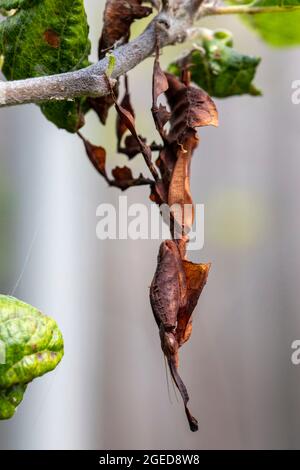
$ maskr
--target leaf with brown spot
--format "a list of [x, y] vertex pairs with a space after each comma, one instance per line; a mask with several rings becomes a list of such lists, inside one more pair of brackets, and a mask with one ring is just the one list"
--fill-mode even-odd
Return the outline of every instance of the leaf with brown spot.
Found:
[[60, 44], [60, 37], [58, 33], [51, 29], [49, 29], [45, 31], [43, 35], [44, 39], [47, 43], [50, 46], [54, 48], [59, 48]]

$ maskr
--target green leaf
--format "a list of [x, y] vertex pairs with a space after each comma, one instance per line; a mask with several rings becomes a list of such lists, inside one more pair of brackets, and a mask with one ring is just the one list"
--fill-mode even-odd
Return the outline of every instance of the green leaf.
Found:
[[0, 419], [10, 419], [14, 414], [18, 406], [22, 400], [27, 387], [27, 385], [16, 385], [4, 390], [0, 390]]
[[260, 62], [260, 58], [247, 56], [236, 51], [232, 48], [233, 44], [232, 37], [230, 33], [226, 31], [213, 31], [206, 30], [196, 48], [187, 55], [169, 66], [169, 71], [179, 77], [182, 67], [186, 65], [191, 65], [191, 71], [192, 81], [205, 90], [211, 96], [222, 98], [235, 95], [249, 94], [252, 95], [259, 95], [260, 91], [256, 89], [252, 82], [255, 76], [257, 66]]
[[63, 356], [64, 350], [63, 337], [55, 321], [51, 318], [44, 315], [37, 309], [12, 297], [0, 295], [0, 356], [1, 360], [0, 369], [0, 419], [9, 419], [14, 413], [16, 408], [22, 400], [27, 384], [36, 378], [54, 369], [61, 360]]
[[112, 74], [116, 64], [116, 60], [114, 55], [112, 54], [114, 53], [107, 53], [108, 62], [108, 66], [106, 71], [106, 75], [109, 77], [111, 77]]
[[[0, 55], [4, 55], [3, 73], [8, 80], [14, 80], [66, 72], [82, 68], [88, 65], [88, 56], [90, 49], [90, 43], [88, 39], [88, 27], [83, 0], [30, 0], [16, 1], [10, 0], [0, 1], [0, 8], [10, 9], [19, 8], [15, 13], [0, 23]], [[59, 127], [75, 133], [84, 121], [82, 105], [83, 99], [77, 99], [72, 101], [64, 101], [48, 102], [41, 105], [42, 110], [46, 117]]]
[[[300, 44], [300, 11], [294, 11], [289, 12], [269, 13], [263, 13], [251, 15], [242, 15], [242, 18], [245, 23], [257, 32], [264, 41], [273, 46], [279, 47], [296, 46]], [[300, 6], [300, 0], [258, 0], [248, 5], [251, 6], [259, 7], [288, 6]], [[237, 2], [229, 2], [235, 4], [241, 5]]]
[[26, 6], [30, 5], [31, 2], [32, 4], [32, 0], [0, 0], [0, 9], [2, 9], [8, 11], [14, 9], [20, 8], [20, 7], [24, 8], [24, 6]]

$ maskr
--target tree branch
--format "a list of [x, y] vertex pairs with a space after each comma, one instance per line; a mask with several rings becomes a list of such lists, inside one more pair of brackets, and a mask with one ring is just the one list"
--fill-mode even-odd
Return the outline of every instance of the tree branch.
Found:
[[206, 5], [200, 10], [197, 16], [197, 19], [207, 16], [216, 15], [222, 15], [243, 14], [252, 15], [270, 13], [286, 13], [294, 11], [300, 11], [300, 6], [297, 5], [293, 6], [265, 6], [259, 7], [244, 5], [231, 6], [223, 7]]
[[195, 13], [197, 13], [203, 3], [205, 3], [205, 0], [191, 0], [189, 3], [189, 8], [190, 14], [195, 15]]
[[[80, 96], [86, 96], [97, 97], [109, 94], [110, 90], [104, 76], [108, 66], [108, 59], [104, 58], [95, 64], [80, 70], [61, 74], [0, 83], [0, 107], [29, 103], [40, 103], [45, 101], [73, 99]], [[115, 60], [115, 66], [110, 78], [115, 79], [137, 66], [154, 52], [155, 46], [158, 38], [161, 47], [185, 40], [188, 28], [192, 26], [193, 20], [189, 13], [189, 6], [193, 4], [195, 0], [183, 0], [181, 9], [174, 11], [170, 5], [168, 10], [164, 9], [155, 17], [146, 29], [139, 37], [125, 45], [118, 47], [113, 53]]]
[[[300, 10], [300, 6], [258, 7], [244, 5], [223, 7], [214, 6], [207, 4], [207, 0], [164, 0], [162, 10], [152, 21], [143, 33], [136, 39], [114, 50], [115, 66], [111, 76], [112, 80], [116, 79], [132, 69], [142, 62], [153, 53], [158, 38], [161, 48], [170, 44], [184, 41], [196, 20], [205, 16], [215, 15], [238, 14], [281, 13]], [[0, 107], [29, 103], [38, 103], [49, 101], [72, 99], [81, 96], [99, 97], [111, 93], [104, 75], [108, 66], [108, 59], [104, 58], [95, 64], [80, 70], [61, 74], [8, 82], [0, 80]]]

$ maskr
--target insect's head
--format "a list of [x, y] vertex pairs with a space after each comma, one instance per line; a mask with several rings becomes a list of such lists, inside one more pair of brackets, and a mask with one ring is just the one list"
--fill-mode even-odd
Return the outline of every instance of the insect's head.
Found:
[[170, 240], [166, 240], [162, 242], [160, 246], [158, 258], [161, 260], [168, 254], [173, 253], [177, 254], [178, 252], [177, 246], [176, 245], [174, 241]]

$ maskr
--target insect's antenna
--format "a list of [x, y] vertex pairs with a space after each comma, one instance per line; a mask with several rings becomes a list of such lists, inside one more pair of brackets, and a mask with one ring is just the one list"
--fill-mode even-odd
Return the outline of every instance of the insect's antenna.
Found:
[[[167, 363], [166, 358], [167, 357], [163, 354], [164, 359], [165, 371], [167, 387], [168, 393], [168, 397], [171, 404], [173, 404], [170, 392], [169, 376]], [[175, 390], [173, 381], [172, 379], [172, 383], [174, 390]], [[176, 397], [177, 399], [177, 396]]]

